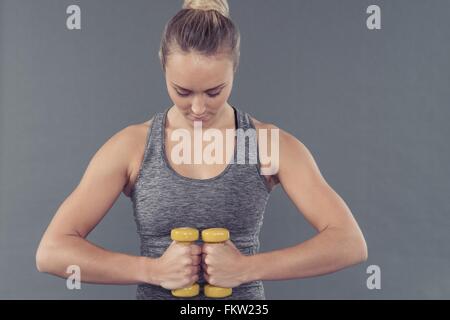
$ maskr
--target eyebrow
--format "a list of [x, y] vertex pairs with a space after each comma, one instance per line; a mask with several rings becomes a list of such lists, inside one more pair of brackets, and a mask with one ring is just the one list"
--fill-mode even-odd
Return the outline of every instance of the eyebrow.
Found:
[[[226, 83], [223, 83], [213, 88], [208, 89], [205, 91], [211, 91], [222, 87], [226, 85]], [[172, 82], [172, 84], [178, 88], [179, 89], [186, 91], [191, 91], [191, 90], [184, 88]]]

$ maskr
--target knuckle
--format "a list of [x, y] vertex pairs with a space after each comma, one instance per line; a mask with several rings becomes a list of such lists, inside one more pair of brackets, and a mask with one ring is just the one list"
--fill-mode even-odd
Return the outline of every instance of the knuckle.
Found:
[[211, 246], [209, 246], [207, 247], [205, 252], [208, 254], [211, 254], [213, 251], [213, 247]]

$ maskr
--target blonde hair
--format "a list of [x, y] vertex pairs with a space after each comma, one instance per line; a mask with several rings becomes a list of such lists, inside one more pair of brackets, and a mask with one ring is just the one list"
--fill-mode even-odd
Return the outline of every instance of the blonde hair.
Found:
[[235, 72], [239, 64], [240, 52], [240, 33], [237, 27], [230, 18], [230, 13], [227, 0], [184, 0], [182, 8], [166, 25], [162, 37], [159, 52], [159, 57], [163, 70], [165, 71], [168, 57], [172, 52], [179, 51], [187, 53], [194, 51], [206, 56], [210, 56], [224, 52], [229, 54], [233, 62], [233, 68]]
[[206, 11], [211, 10], [215, 10], [217, 11], [224, 16], [229, 18], [230, 17], [229, 13], [229, 9], [228, 2], [225, 0], [217, 0], [213, 1], [209, 0], [185, 0], [182, 8], [185, 9], [203, 10]]

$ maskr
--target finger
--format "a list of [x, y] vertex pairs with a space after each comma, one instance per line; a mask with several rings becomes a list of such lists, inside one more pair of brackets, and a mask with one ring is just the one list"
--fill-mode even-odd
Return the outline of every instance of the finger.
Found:
[[200, 246], [196, 245], [191, 245], [191, 254], [194, 255], [200, 255], [202, 252], [202, 248]]
[[186, 256], [188, 257], [183, 258], [183, 260], [181, 260], [182, 265], [187, 266], [192, 266], [193, 264], [193, 260], [191, 256]]
[[198, 274], [199, 271], [199, 267], [197, 266], [192, 266], [191, 271], [191, 275], [195, 275]]
[[176, 243], [176, 241], [174, 240], [170, 243], [169, 247], [173, 247]]
[[199, 256], [195, 256], [191, 259], [193, 260], [192, 264], [196, 266], [199, 265], [200, 265], [201, 261], [201, 257]]
[[196, 265], [196, 270], [195, 274], [197, 274], [198, 275], [201, 271], [200, 265], [198, 265], [197, 267]]
[[208, 244], [204, 244], [202, 247], [202, 252], [205, 253], [209, 253], [209, 252], [211, 248], [212, 247]]
[[176, 243], [175, 246], [177, 246], [177, 249], [180, 254], [186, 255], [190, 255], [191, 250], [190, 247], [190, 246], [182, 244], [183, 243]]
[[210, 276], [206, 273], [204, 273], [203, 276], [207, 283], [208, 281], [209, 283], [209, 280]]

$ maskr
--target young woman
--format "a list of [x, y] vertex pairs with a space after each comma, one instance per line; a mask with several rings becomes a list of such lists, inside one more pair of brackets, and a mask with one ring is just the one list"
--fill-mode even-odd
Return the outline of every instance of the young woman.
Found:
[[[227, 103], [232, 90], [233, 78], [239, 63], [240, 34], [237, 28], [230, 18], [228, 4], [225, 0], [205, 1], [185, 1], [183, 7], [167, 24], [161, 42], [160, 57], [167, 84], [168, 92], [173, 104], [144, 123], [131, 125], [115, 134], [99, 149], [90, 162], [78, 186], [60, 206], [42, 238], [36, 256], [37, 270], [67, 278], [66, 269], [68, 265], [79, 265], [82, 282], [112, 284], [137, 284], [137, 299], [174, 299], [169, 289], [183, 288], [195, 282], [233, 288], [233, 295], [227, 299], [265, 299], [262, 281], [305, 278], [333, 272], [367, 260], [367, 247], [360, 229], [347, 205], [323, 178], [311, 154], [304, 144], [287, 132], [271, 124], [258, 121], [245, 112]], [[175, 144], [170, 137], [179, 132], [194, 134], [199, 122], [203, 130], [214, 129], [225, 136], [226, 130], [256, 129], [257, 142], [268, 141], [268, 150], [278, 150], [279, 165], [276, 172], [267, 175], [263, 173], [261, 144], [257, 149], [257, 163], [180, 163], [173, 158]], [[272, 190], [279, 183], [294, 204], [319, 233], [315, 237], [297, 245], [269, 252], [259, 253], [259, 234], [267, 201]], [[141, 256], [135, 256], [109, 251], [86, 240], [87, 236], [114, 204], [121, 192], [131, 198], [138, 232], [141, 240]], [[213, 245], [196, 242], [187, 247], [171, 240], [170, 231], [179, 227], [192, 227], [200, 230], [217, 227], [228, 228], [231, 238], [222, 245]], [[278, 130], [277, 149], [271, 139], [271, 130]], [[231, 146], [235, 157], [238, 143], [235, 139]], [[201, 293], [192, 299], [207, 299]], [[202, 149], [208, 143], [202, 142]]]

